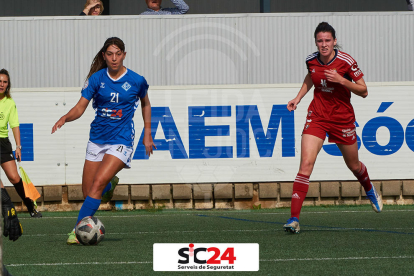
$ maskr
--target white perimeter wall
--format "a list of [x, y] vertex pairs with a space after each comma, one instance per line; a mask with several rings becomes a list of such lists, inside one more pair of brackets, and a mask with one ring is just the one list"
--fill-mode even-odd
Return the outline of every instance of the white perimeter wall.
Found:
[[414, 71], [414, 52], [412, 48], [414, 44], [414, 12], [382, 12], [356, 13], [286, 13], [159, 16], [105, 16], [93, 17], [83, 16], [61, 17], [0, 17], [0, 67], [10, 69], [14, 87], [19, 88], [48, 87], [81, 87], [84, 81], [94, 57], [108, 37], [117, 36], [123, 39], [126, 45], [127, 57], [125, 61], [126, 66], [146, 77], [150, 85], [208, 85], [301, 83], [306, 73], [305, 58], [316, 50], [313, 34], [318, 22], [327, 21], [336, 28], [338, 41], [344, 51], [350, 54], [359, 64], [368, 82], [413, 81]]
[[[311, 91], [303, 100], [294, 114], [292, 124], [282, 117], [274, 146], [270, 150], [267, 157], [261, 157], [253, 133], [253, 129], [249, 123], [249, 141], [243, 141], [241, 147], [250, 146], [249, 157], [239, 158], [237, 147], [236, 109], [241, 106], [248, 105], [256, 106], [264, 132], [268, 134], [268, 121], [277, 122], [276, 117], [271, 115], [271, 110], [275, 106], [284, 110], [284, 105], [295, 97], [300, 87], [299, 83], [289, 85], [213, 86], [151, 87], [149, 94], [152, 106], [158, 110], [163, 107], [170, 111], [172, 117], [166, 116], [158, 124], [155, 138], [157, 142], [173, 146], [178, 140], [178, 135], [171, 132], [166, 140], [165, 129], [169, 131], [176, 128], [182, 143], [181, 157], [188, 156], [183, 159], [173, 159], [170, 150], [157, 150], [149, 160], [133, 159], [131, 170], [123, 170], [119, 175], [123, 183], [143, 184], [148, 183], [194, 183], [284, 181], [293, 181], [299, 168], [301, 131], [305, 122], [306, 110], [313, 96]], [[33, 136], [22, 137], [25, 142], [33, 140], [33, 161], [22, 161], [23, 166], [35, 185], [64, 184], [80, 184], [86, 145], [89, 135], [89, 126], [94, 117], [94, 112], [91, 105], [79, 120], [67, 124], [55, 134], [51, 135], [51, 129], [55, 122], [73, 106], [80, 99], [80, 88], [47, 88], [43, 89], [14, 89], [12, 94], [18, 106], [20, 123], [33, 128]], [[372, 179], [376, 180], [393, 179], [414, 179], [414, 108], [414, 82], [404, 83], [368, 83], [369, 95], [365, 100], [354, 95], [352, 99], [358, 124], [357, 133], [361, 139], [360, 158], [367, 166]], [[329, 154], [323, 148], [319, 155], [311, 180], [351, 180], [355, 177], [345, 166], [342, 157]], [[202, 113], [189, 115], [189, 110], [195, 107], [203, 109], [203, 106], [223, 106], [228, 112], [224, 118], [217, 114], [209, 117]], [[207, 151], [203, 152], [202, 147], [227, 147], [226, 159], [209, 156]], [[136, 130], [135, 148], [143, 128], [141, 113], [139, 109], [135, 116]], [[214, 125], [229, 129], [229, 136], [214, 136]], [[202, 130], [190, 133], [190, 129], [194, 126], [194, 118], [206, 126]], [[290, 130], [293, 136], [286, 135], [285, 147], [282, 140], [283, 125], [287, 134]], [[294, 145], [293, 154], [289, 146], [289, 142]], [[1, 178], [6, 184], [5, 175], [2, 171]], [[197, 144], [203, 136], [206, 141]], [[13, 148], [15, 144], [10, 131]], [[168, 126], [167, 122], [175, 122]], [[213, 132], [207, 133], [210, 128]]]

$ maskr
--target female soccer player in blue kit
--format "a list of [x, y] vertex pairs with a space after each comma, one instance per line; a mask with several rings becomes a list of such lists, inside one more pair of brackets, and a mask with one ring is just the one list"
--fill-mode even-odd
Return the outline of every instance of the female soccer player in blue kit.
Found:
[[[85, 162], [83, 171], [82, 186], [85, 200], [79, 212], [77, 223], [86, 216], [93, 216], [101, 203], [101, 196], [112, 188], [108, 182], [124, 167], [129, 168], [132, 157], [134, 137], [134, 124], [133, 120], [134, 114], [140, 99], [144, 126], [144, 136], [143, 143], [146, 149], [146, 154], [151, 155], [155, 147], [151, 134], [151, 105], [147, 94], [148, 85], [144, 77], [123, 66], [123, 62], [126, 55], [125, 46], [122, 40], [114, 36], [106, 40], [104, 45], [94, 58], [88, 76], [81, 93], [82, 95], [78, 103], [65, 115], [56, 122], [52, 129], [52, 134], [67, 122], [73, 121], [82, 116], [89, 103], [93, 98], [93, 107], [96, 111], [96, 116], [91, 125], [90, 138], [87, 145]], [[78, 244], [74, 230], [70, 234], [66, 244]]]

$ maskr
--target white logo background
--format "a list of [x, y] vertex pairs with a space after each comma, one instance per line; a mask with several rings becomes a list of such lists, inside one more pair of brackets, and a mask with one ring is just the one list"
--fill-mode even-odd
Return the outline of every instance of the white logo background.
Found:
[[[189, 260], [189, 264], [181, 264], [177, 261], [184, 258], [178, 255], [178, 251], [182, 248], [189, 248], [189, 243], [163, 243], [165, 244], [157, 243], [153, 245], [153, 270], [156, 271], [259, 271], [259, 244], [255, 243], [231, 244], [216, 243], [204, 244], [200, 244], [194, 243], [194, 248], [209, 248], [214, 247], [220, 249], [220, 256], [225, 252], [227, 248], [234, 248], [234, 255], [236, 259], [232, 265], [227, 260], [222, 260], [220, 264], [200, 264], [194, 263], [194, 257], [190, 255]], [[200, 252], [196, 254], [199, 260], [207, 260], [213, 256], [215, 252]], [[230, 267], [233, 266], [233, 269], [223, 268], [224, 267]], [[186, 252], [190, 254], [189, 251]]]

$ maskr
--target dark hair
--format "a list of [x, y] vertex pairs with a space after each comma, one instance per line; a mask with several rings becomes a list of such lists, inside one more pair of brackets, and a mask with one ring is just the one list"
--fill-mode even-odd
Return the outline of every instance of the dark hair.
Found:
[[125, 52], [125, 45], [123, 41], [120, 38], [116, 37], [111, 37], [106, 40], [103, 46], [93, 59], [88, 76], [87, 76], [86, 80], [90, 78], [91, 75], [104, 68], [107, 68], [107, 65], [103, 57], [102, 53], [105, 53], [108, 47], [112, 45], [114, 45], [119, 48], [122, 52]]
[[317, 35], [317, 34], [321, 32], [327, 32], [331, 33], [333, 38], [336, 39], [336, 34], [335, 30], [329, 23], [325, 22], [321, 22], [317, 27], [315, 30], [314, 35], [315, 40]]
[[[332, 36], [335, 41], [336, 37], [336, 32], [335, 30], [329, 23], [325, 22], [321, 22], [316, 28], [314, 34], [315, 41], [318, 33], [323, 32], [327, 32], [331, 33]], [[341, 48], [338, 44], [333, 48], [339, 49]]]
[[5, 69], [4, 68], [0, 70], [0, 74], [6, 75], [8, 78], [8, 85], [5, 91], [5, 95], [7, 98], [11, 98], [10, 91], [11, 87], [11, 83], [9, 73], [6, 69]]

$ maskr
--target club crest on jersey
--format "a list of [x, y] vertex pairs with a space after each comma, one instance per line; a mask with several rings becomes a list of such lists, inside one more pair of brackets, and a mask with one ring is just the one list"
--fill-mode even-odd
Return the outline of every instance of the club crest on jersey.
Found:
[[131, 85], [127, 82], [125, 82], [122, 86], [122, 88], [126, 91], [128, 91], [131, 87]]
[[89, 80], [86, 80], [83, 86], [83, 90], [84, 90], [88, 87], [89, 83]]
[[104, 88], [103, 89], [105, 88], [105, 83], [101, 82], [100, 88]]

